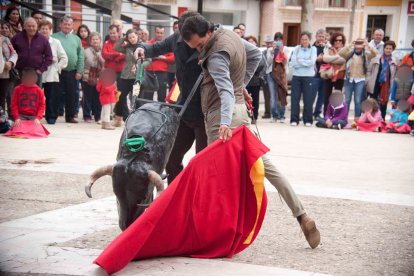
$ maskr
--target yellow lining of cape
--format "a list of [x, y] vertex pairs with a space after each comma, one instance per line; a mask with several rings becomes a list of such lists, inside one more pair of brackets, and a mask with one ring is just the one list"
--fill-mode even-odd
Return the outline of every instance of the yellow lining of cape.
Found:
[[256, 197], [257, 207], [256, 221], [251, 231], [248, 236], [244, 242], [244, 244], [249, 244], [252, 242], [253, 236], [256, 230], [257, 224], [261, 210], [264, 192], [264, 166], [262, 158], [259, 158], [254, 164], [251, 169], [250, 173], [250, 177], [252, 181], [254, 192]]

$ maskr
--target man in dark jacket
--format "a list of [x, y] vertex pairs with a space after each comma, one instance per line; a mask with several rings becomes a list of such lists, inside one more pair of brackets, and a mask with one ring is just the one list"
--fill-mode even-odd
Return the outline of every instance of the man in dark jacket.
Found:
[[[201, 72], [201, 68], [198, 64], [198, 53], [196, 49], [191, 49], [183, 40], [179, 32], [171, 35], [164, 40], [155, 43], [151, 45], [141, 44], [138, 48], [135, 53], [137, 57], [146, 57], [150, 58], [165, 54], [170, 52], [174, 52], [176, 67], [176, 78], [181, 92], [179, 104], [184, 104]], [[185, 155], [191, 147], [194, 142], [196, 142], [196, 152], [198, 153], [207, 146], [207, 138], [204, 123], [204, 118], [201, 109], [200, 87], [198, 87], [180, 122], [176, 140], [174, 145], [166, 167], [166, 171], [168, 175], [168, 183], [171, 183], [183, 168], [182, 162]], [[195, 12], [187, 12], [182, 14], [178, 21], [179, 30], [180, 30], [186, 18], [198, 14]]]
[[29, 67], [35, 69], [38, 76], [38, 81], [37, 83], [40, 87], [41, 83], [41, 74], [47, 70], [48, 66], [52, 64], [53, 60], [53, 57], [50, 45], [47, 39], [42, 35], [38, 32], [38, 28], [37, 23], [35, 19], [30, 17], [25, 20], [24, 25], [24, 30], [20, 33], [16, 34], [11, 40], [11, 42], [19, 57], [16, 64], [15, 68], [21, 72], [24, 68]]

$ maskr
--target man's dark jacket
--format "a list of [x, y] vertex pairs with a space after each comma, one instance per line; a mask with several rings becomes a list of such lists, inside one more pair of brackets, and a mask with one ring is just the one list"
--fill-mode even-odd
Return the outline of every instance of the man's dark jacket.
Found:
[[[198, 51], [189, 47], [182, 38], [179, 33], [174, 33], [162, 41], [157, 42], [151, 45], [141, 44], [139, 45], [145, 49], [145, 57], [151, 58], [171, 52], [173, 52], [175, 56], [176, 67], [177, 69], [176, 74], [177, 82], [181, 92], [179, 104], [184, 104], [193, 86], [201, 72], [201, 68], [198, 64]], [[184, 120], [190, 121], [203, 120], [203, 115], [201, 109], [200, 87], [199, 86], [183, 116]]]

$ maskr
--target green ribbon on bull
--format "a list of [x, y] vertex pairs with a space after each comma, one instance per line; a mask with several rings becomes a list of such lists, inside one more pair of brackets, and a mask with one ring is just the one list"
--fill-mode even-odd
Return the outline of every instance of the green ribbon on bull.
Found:
[[133, 137], [126, 139], [123, 143], [127, 148], [130, 151], [135, 153], [143, 149], [145, 145], [145, 141], [144, 137], [138, 136], [140, 137]]

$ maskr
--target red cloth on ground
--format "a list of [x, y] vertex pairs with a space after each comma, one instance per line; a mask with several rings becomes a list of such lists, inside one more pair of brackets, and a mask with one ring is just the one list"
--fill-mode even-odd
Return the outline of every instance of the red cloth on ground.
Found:
[[[140, 217], [113, 241], [109, 245], [94, 262], [111, 274], [120, 270], [128, 264], [131, 260], [155, 257], [178, 256], [189, 256], [203, 258], [231, 257], [240, 252], [250, 245], [256, 237], [263, 221], [267, 203], [266, 194], [264, 188], [264, 171], [263, 164], [260, 158], [268, 149], [244, 125], [233, 131], [233, 136], [231, 140], [225, 143], [218, 140], [194, 157], [188, 165]], [[256, 181], [254, 169], [259, 162], [262, 167], [260, 178], [263, 185], [260, 190], [258, 185], [253, 185]]]
[[33, 121], [25, 120], [21, 120], [19, 126], [13, 126], [9, 131], [4, 134], [4, 136], [20, 138], [47, 138], [49, 134], [49, 131], [41, 124], [37, 124]]
[[45, 111], [45, 98], [43, 90], [39, 86], [35, 85], [31, 86], [27, 86], [20, 84], [14, 88], [11, 105], [11, 109], [13, 118], [15, 120], [19, 119], [20, 115], [30, 116], [34, 116], [38, 119], [41, 120]]
[[125, 55], [121, 53], [114, 50], [114, 45], [115, 47], [116, 42], [112, 42], [109, 38], [106, 42], [105, 40], [102, 50], [102, 56], [105, 61], [105, 68], [109, 68], [113, 70], [118, 73], [122, 72], [123, 69], [125, 65]]
[[411, 129], [411, 128], [408, 124], [404, 124], [400, 126], [396, 126], [399, 124], [397, 123], [388, 123], [384, 129], [383, 132], [387, 132], [387, 131], [392, 129], [393, 130], [397, 133], [404, 134], [410, 133]]
[[[154, 59], [153, 60], [150, 66], [146, 68], [146, 70], [151, 71], [156, 71], [167, 72], [168, 70], [168, 63], [170, 63], [175, 62], [175, 58], [173, 52], [168, 53], [163, 55], [166, 57], [166, 60]], [[153, 43], [157, 42], [153, 39], [149, 41], [146, 43], [149, 45], [155, 44]]]
[[117, 89], [115, 84], [107, 86], [103, 86], [99, 80], [98, 81], [96, 87], [97, 90], [99, 94], [99, 98], [101, 105], [104, 105], [116, 103], [116, 95]]
[[357, 125], [359, 131], [374, 132], [379, 128], [380, 132], [385, 126], [385, 122], [375, 122], [369, 123], [371, 122], [366, 122], [356, 121], [356, 125]]

